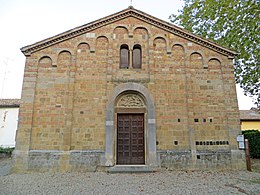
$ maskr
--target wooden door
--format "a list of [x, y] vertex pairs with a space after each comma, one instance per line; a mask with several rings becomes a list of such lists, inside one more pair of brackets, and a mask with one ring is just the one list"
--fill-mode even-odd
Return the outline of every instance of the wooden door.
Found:
[[117, 164], [143, 164], [145, 163], [144, 152], [145, 147], [144, 146], [144, 114], [118, 114], [117, 121]]

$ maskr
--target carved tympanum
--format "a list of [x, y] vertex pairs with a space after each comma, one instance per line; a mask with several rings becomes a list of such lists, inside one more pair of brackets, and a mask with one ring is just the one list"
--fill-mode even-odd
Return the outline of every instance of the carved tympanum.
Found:
[[129, 94], [122, 96], [119, 100], [117, 104], [117, 107], [132, 108], [141, 108], [145, 107], [145, 105], [143, 101], [140, 97], [141, 96], [139, 96], [135, 94]]

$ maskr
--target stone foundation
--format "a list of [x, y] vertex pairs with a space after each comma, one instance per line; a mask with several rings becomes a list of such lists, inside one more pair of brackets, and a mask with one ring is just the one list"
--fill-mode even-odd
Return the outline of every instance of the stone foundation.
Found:
[[191, 167], [192, 165], [192, 158], [191, 151], [172, 151], [168, 150], [166, 151], [158, 151], [158, 155], [160, 160], [160, 166], [167, 169], [172, 170], [178, 169], [178, 170], [182, 169], [186, 169], [186, 167]]
[[[95, 171], [99, 168], [102, 167], [104, 168], [99, 170], [107, 171], [106, 166], [102, 166], [102, 159], [103, 159], [106, 151], [99, 150], [73, 151], [36, 150], [30, 150], [27, 154], [16, 151], [13, 154], [13, 159], [14, 163], [13, 172], [28, 172], [32, 171], [41, 172], [82, 172]], [[191, 151], [160, 150], [157, 154], [159, 164], [159, 168], [170, 170], [246, 170], [245, 155], [244, 150], [224, 151], [197, 151], [192, 155]]]
[[225, 151], [197, 151], [192, 155], [192, 151], [184, 151], [182, 152], [178, 151], [168, 150], [166, 151], [159, 151], [158, 154], [160, 156], [160, 160], [161, 168], [165, 168], [169, 170], [246, 170], [245, 156], [245, 152], [243, 150]]
[[41, 172], [49, 172], [47, 171], [56, 172], [87, 172], [89, 171], [94, 172], [100, 163], [101, 156], [104, 155], [104, 151], [97, 150], [79, 151], [70, 151], [38, 150], [31, 150], [28, 154], [26, 159], [24, 154], [19, 156], [20, 152], [15, 152], [13, 155], [13, 161], [15, 162], [15, 166], [13, 168], [13, 172], [28, 172], [32, 171]]

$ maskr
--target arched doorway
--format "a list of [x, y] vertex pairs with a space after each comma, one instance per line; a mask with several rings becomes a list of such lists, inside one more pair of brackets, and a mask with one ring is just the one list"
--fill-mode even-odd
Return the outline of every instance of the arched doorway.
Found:
[[146, 106], [144, 98], [139, 93], [132, 91], [127, 91], [121, 94], [120, 94], [116, 101], [115, 107], [116, 129], [116, 160], [116, 164], [121, 165], [134, 164], [138, 165], [139, 164], [145, 164], [145, 136]]
[[[123, 110], [118, 109], [116, 105], [120, 101], [118, 101], [122, 95], [129, 94], [130, 91], [133, 94], [137, 94], [143, 101], [145, 108], [142, 113], [139, 113], [144, 115], [144, 129], [145, 159], [145, 165], [154, 166], [158, 166], [156, 146], [156, 129], [155, 108], [153, 99], [150, 94], [147, 88], [142, 85], [137, 83], [133, 83], [129, 82], [130, 83], [123, 83], [114, 88], [109, 98], [106, 109], [106, 125], [105, 123], [106, 133], [105, 156], [101, 160], [101, 164], [105, 166], [112, 166], [116, 165], [117, 156], [116, 151], [117, 153], [117, 116]], [[135, 112], [131, 114], [138, 114], [136, 109], [128, 109], [126, 114], [130, 114], [133, 112]]]

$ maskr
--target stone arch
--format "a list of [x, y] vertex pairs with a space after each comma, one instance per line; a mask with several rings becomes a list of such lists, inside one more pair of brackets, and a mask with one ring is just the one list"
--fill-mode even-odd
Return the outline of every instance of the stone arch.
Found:
[[149, 36], [148, 30], [144, 27], [137, 27], [136, 29], [135, 27], [133, 34], [134, 34], [134, 38], [138, 40], [148, 40]]
[[[99, 36], [98, 38], [97, 36], [96, 43], [96, 53], [99, 54], [107, 54], [108, 50], [109, 41], [107, 37], [105, 36]], [[104, 55], [103, 57], [105, 57]]]
[[222, 75], [224, 74], [222, 74], [221, 61], [219, 59], [215, 58], [212, 58], [208, 61], [207, 66], [209, 67], [207, 67], [210, 74], [208, 74], [208, 79], [212, 79], [213, 80], [218, 79], [223, 81]]
[[55, 67], [58, 67], [54, 65], [53, 62], [52, 58], [48, 56], [44, 56], [40, 58], [38, 62], [38, 71], [37, 69], [38, 73], [37, 78], [43, 77], [42, 76], [42, 74], [49, 73], [51, 74], [54, 70], [55, 73]]
[[144, 97], [139, 92], [133, 91], [125, 91], [118, 95], [116, 99], [115, 98], [114, 106], [117, 108], [146, 108], [146, 101]]
[[203, 67], [203, 58], [201, 54], [197, 52], [193, 52], [190, 56], [190, 65], [192, 69], [202, 69]]
[[85, 43], [80, 43], [77, 47], [76, 63], [78, 67], [82, 67], [86, 66], [89, 61], [90, 52], [90, 48], [89, 44], [84, 42]]
[[85, 52], [89, 50], [90, 50], [90, 45], [88, 43], [84, 42], [83, 42], [79, 44], [78, 43], [77, 50], [78, 54], [80, 52]]
[[133, 44], [131, 48], [132, 50], [137, 47], [139, 48], [142, 48], [142, 45], [140, 44], [134, 44], [134, 46]]
[[39, 64], [39, 68], [48, 68], [52, 67], [52, 61], [51, 57], [48, 56], [44, 56], [40, 58], [38, 64]]
[[153, 63], [154, 68], [164, 68], [165, 65], [163, 64], [166, 64], [166, 59], [168, 58], [165, 58], [167, 53], [167, 43], [166, 39], [160, 36], [161, 37], [156, 37], [153, 41], [153, 54], [152, 56], [154, 60], [154, 65]]
[[132, 49], [132, 67], [135, 69], [141, 69], [142, 67], [142, 59], [144, 55], [143, 54], [143, 49], [141, 45], [139, 44], [135, 44]]
[[178, 49], [179, 50], [183, 52], [185, 52], [185, 49], [183, 45], [179, 44], [175, 44], [172, 46], [172, 50], [175, 51]]
[[95, 59], [97, 63], [96, 62], [96, 67], [101, 68], [105, 68], [107, 65], [108, 53], [109, 43], [109, 39], [105, 36], [102, 35], [102, 36], [97, 37], [96, 42], [95, 55]]
[[185, 63], [185, 51], [183, 46], [179, 44], [176, 44], [172, 46], [172, 54], [173, 62], [175, 66], [183, 66]]
[[71, 65], [71, 63], [72, 57], [70, 52], [66, 50], [61, 51], [58, 55], [58, 66], [61, 67], [67, 67]]
[[116, 27], [115, 27], [113, 31], [114, 37], [114, 39], [127, 38], [129, 33], [128, 29], [127, 28], [127, 27], [122, 26], [118, 26]]
[[208, 68], [212, 70], [221, 70], [221, 63], [219, 59], [215, 58], [211, 58], [208, 62]]
[[121, 54], [119, 54], [120, 58], [120, 63], [119, 67], [122, 68], [126, 68], [128, 69], [130, 65], [130, 53], [129, 46], [126, 44], [122, 44], [120, 47], [119, 53]]
[[134, 45], [139, 44], [142, 52], [141, 58], [142, 56], [142, 69], [146, 69], [148, 68], [149, 60], [149, 49], [150, 51], [149, 44], [149, 32], [146, 27], [140, 26], [138, 26], [133, 30], [134, 44], [131, 46], [134, 47]]
[[173, 49], [173, 47], [178, 46], [182, 47], [182, 48], [184, 52], [188, 50], [185, 44], [181, 44], [183, 43], [177, 41], [176, 43], [175, 40], [173, 44], [170, 44], [171, 49]]
[[108, 38], [106, 36], [102, 35], [103, 36], [98, 36], [96, 40], [96, 42], [100, 42], [107, 43], [109, 42]]
[[105, 155], [105, 159], [103, 163], [106, 166], [112, 166], [115, 164], [114, 159], [115, 154], [114, 153], [115, 132], [114, 131], [115, 126], [114, 124], [115, 102], [120, 95], [120, 94], [124, 93], [128, 91], [132, 91], [141, 94], [144, 98], [146, 103], [147, 111], [147, 133], [146, 137], [147, 141], [146, 162], [147, 165], [156, 166], [158, 165], [157, 159], [156, 146], [156, 130], [155, 109], [154, 102], [147, 88], [140, 84], [136, 83], [124, 83], [117, 86], [113, 91], [111, 95], [107, 104], [106, 111], [106, 142]]
[[153, 42], [153, 46], [156, 48], [161, 49], [166, 51], [167, 47], [167, 43], [166, 39], [160, 36], [159, 36], [155, 38], [154, 38]]

